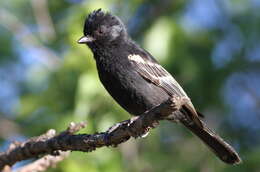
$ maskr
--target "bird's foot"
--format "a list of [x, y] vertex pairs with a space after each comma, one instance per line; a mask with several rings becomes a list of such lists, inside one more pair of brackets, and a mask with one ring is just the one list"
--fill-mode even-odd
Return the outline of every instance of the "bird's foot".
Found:
[[171, 103], [170, 106], [171, 110], [174, 111], [180, 110], [182, 106], [190, 101], [190, 99], [186, 97], [185, 97], [174, 96], [170, 98]]
[[[136, 119], [140, 117], [137, 116], [132, 118], [131, 119], [128, 125], [129, 127], [130, 135], [135, 138], [142, 137], [142, 138], [146, 137], [149, 133], [149, 131], [152, 127], [153, 129], [153, 126], [148, 126], [144, 128], [145, 127], [141, 124], [143, 123], [136, 124], [135, 127], [131, 127], [132, 124], [137, 122], [137, 120]], [[141, 122], [139, 119], [138, 122]], [[154, 126], [156, 125], [154, 122]]]
[[178, 123], [182, 117], [183, 116], [179, 111], [183, 105], [189, 102], [190, 100], [189, 98], [185, 97], [174, 96], [172, 97], [168, 100], [169, 104], [168, 108], [167, 108], [163, 111], [162, 112], [162, 113], [167, 114], [169, 114], [164, 118], [173, 122], [177, 122]]

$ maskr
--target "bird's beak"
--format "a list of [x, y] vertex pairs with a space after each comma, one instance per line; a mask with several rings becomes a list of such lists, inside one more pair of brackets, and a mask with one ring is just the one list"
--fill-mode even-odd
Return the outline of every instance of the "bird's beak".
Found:
[[88, 35], [84, 36], [82, 36], [77, 42], [80, 44], [85, 44], [86, 43], [93, 42], [95, 39], [92, 37]]

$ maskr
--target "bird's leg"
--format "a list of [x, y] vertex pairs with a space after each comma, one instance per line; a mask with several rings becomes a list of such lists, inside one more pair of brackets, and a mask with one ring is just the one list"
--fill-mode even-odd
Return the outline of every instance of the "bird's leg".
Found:
[[[183, 118], [183, 114], [179, 111], [182, 107], [184, 105], [190, 101], [189, 98], [185, 97], [174, 96], [174, 97], [169, 98], [166, 102], [158, 105], [147, 111], [143, 113], [143, 115], [147, 115], [150, 113], [156, 113], [160, 114], [160, 117], [157, 119], [165, 119], [177, 122], [178, 121], [182, 118]], [[152, 125], [145, 127], [147, 128], [143, 128], [141, 127], [144, 125], [137, 125], [142, 128], [137, 128], [139, 127], [134, 128], [131, 128], [131, 130], [132, 136], [137, 137], [144, 137], [148, 135], [149, 133], [150, 128], [153, 128], [159, 125], [159, 121], [155, 121]], [[129, 125], [130, 125], [137, 120], [134, 120], [139, 117], [134, 117], [132, 118], [131, 119]], [[156, 112], [155, 109], [158, 109], [159, 106], [163, 106], [165, 107], [160, 109], [162, 110]]]
[[180, 110], [183, 105], [187, 104], [190, 100], [189, 98], [182, 96], [184, 97], [176, 96], [172, 96], [174, 97], [170, 97], [167, 102], [168, 102], [169, 105], [168, 108], [164, 108], [161, 112], [161, 114], [164, 114], [161, 116], [165, 116], [167, 119], [167, 115], [168, 117], [170, 113], [171, 114]]
[[172, 103], [170, 106], [172, 109], [172, 111], [175, 111], [180, 110], [183, 105], [187, 104], [190, 100], [190, 99], [185, 96], [179, 97], [181, 96], [174, 96], [170, 98], [170, 99]]
[[171, 114], [166, 117], [166, 119], [171, 121], [174, 122], [178, 122], [183, 118], [183, 114], [180, 112], [180, 108], [181, 109], [183, 105], [187, 104], [190, 100], [189, 98], [183, 96], [183, 97], [178, 96], [174, 96], [170, 98], [171, 103], [169, 107], [171, 108], [167, 110], [170, 111]]
[[[125, 124], [129, 127], [130, 135], [136, 138], [139, 137], [144, 137], [148, 135], [151, 128], [154, 128], [159, 125], [159, 120], [165, 119], [173, 121], [177, 122], [176, 121], [181, 117], [177, 114], [180, 114], [180, 110], [183, 105], [190, 101], [188, 98], [184, 97], [179, 97], [175, 96], [170, 98], [167, 101], [160, 104], [143, 113], [142, 115], [133, 117], [129, 120], [124, 121], [113, 126], [107, 131], [104, 139], [107, 146], [110, 140], [110, 136], [109, 134], [111, 133], [119, 127], [119, 125], [123, 125]], [[141, 122], [146, 121], [147, 121], [150, 115], [157, 115], [155, 114], [159, 115], [156, 117], [159, 119], [152, 122], [154, 123], [147, 125]], [[135, 128], [131, 127], [132, 124], [138, 122], [139, 124], [134, 127]], [[136, 120], [141, 117], [142, 118], [148, 118], [145, 120]]]
[[[151, 125], [153, 126], [146, 126], [144, 127], [143, 123], [140, 123], [142, 121], [139, 121], [139, 124], [138, 126], [137, 124], [135, 128], [131, 127], [130, 126], [131, 135], [135, 138], [140, 137], [144, 138], [144, 137], [148, 136], [149, 132], [150, 129], [154, 127], [155, 127], [156, 124], [155, 123]], [[133, 125], [131, 124], [135, 122], [135, 123], [137, 122], [136, 119], [140, 117], [136, 116], [131, 118], [129, 123], [128, 126], [129, 126]], [[148, 111], [147, 113], [149, 113]]]

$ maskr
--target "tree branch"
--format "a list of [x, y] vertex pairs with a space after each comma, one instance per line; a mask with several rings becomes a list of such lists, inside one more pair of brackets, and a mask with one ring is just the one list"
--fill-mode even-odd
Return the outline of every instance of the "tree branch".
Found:
[[177, 98], [171, 98], [166, 101], [150, 110], [139, 116], [134, 117], [128, 120], [118, 123], [110, 128], [105, 132], [93, 134], [84, 134], [72, 135], [76, 132], [85, 127], [85, 123], [71, 123], [67, 130], [55, 136], [55, 130], [50, 130], [45, 134], [41, 136], [30, 139], [23, 143], [15, 143], [10, 146], [9, 150], [0, 154], [0, 171], [6, 166], [11, 166], [15, 163], [24, 160], [32, 158], [36, 158], [41, 155], [49, 154], [54, 155], [59, 151], [76, 151], [89, 152], [94, 150], [97, 148], [105, 146], [115, 146], [126, 141], [131, 137], [137, 138], [137, 137], [145, 135], [151, 128], [155, 128], [159, 124], [159, 120], [166, 119], [172, 112], [177, 110], [184, 102]]

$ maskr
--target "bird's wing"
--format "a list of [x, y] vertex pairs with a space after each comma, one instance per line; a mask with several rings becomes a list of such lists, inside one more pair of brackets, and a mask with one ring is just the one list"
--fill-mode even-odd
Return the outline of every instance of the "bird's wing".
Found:
[[188, 97], [184, 91], [174, 78], [160, 65], [154, 61], [152, 61], [148, 59], [136, 54], [131, 54], [133, 55], [129, 55], [128, 58], [135, 67], [138, 73], [144, 78], [156, 85], [162, 88], [171, 96], [177, 96], [182, 97], [184, 96], [188, 98]]
[[[178, 83], [171, 75], [169, 72], [168, 72], [159, 64], [152, 58], [148, 55], [142, 54], [143, 55], [137, 54], [129, 54], [128, 58], [137, 71], [143, 78], [156, 85], [164, 89], [170, 96], [175, 97], [173, 96], [184, 97], [189, 98], [182, 88]], [[192, 119], [194, 119], [197, 123], [201, 124], [200, 119], [199, 121], [198, 115], [191, 101], [189, 101], [185, 106], [192, 114]]]

